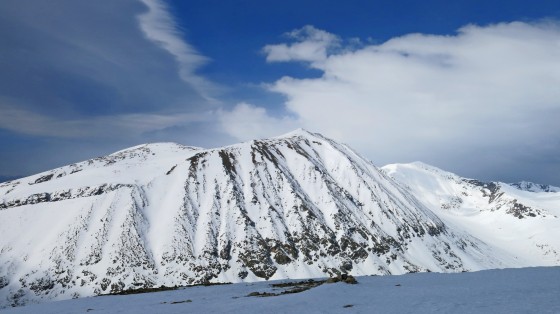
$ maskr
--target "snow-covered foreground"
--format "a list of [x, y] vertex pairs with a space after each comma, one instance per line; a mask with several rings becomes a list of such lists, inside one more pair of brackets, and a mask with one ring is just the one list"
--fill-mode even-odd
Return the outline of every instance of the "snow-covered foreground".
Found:
[[46, 303], [4, 310], [2, 313], [181, 313], [373, 313], [560, 313], [560, 267], [490, 270], [468, 273], [443, 274], [439, 273], [420, 273], [395, 276], [380, 276], [358, 277], [359, 284], [353, 285], [343, 283], [325, 284], [300, 293], [268, 297], [247, 297], [250, 292], [274, 292], [270, 282], [246, 283], [206, 287], [200, 286], [171, 291], [123, 296], [102, 296]]

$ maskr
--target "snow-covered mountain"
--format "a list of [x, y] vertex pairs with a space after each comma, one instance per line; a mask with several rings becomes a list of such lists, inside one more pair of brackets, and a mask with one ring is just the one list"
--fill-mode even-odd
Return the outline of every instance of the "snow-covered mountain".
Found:
[[392, 178], [413, 195], [448, 225], [460, 230], [464, 230], [486, 243], [507, 250], [510, 254], [528, 260], [529, 265], [538, 266], [560, 265], [560, 193], [554, 191], [554, 187], [532, 184], [515, 185], [498, 182], [484, 182], [460, 177], [452, 173], [418, 162], [407, 164], [395, 164], [382, 167], [382, 171]]
[[538, 192], [560, 192], [560, 188], [555, 186], [540, 184], [532, 183], [534, 182], [520, 181], [522, 182], [512, 183], [508, 184], [518, 189], [523, 191]]
[[[233, 282], [275, 279], [320, 277], [342, 272], [358, 275], [379, 274], [397, 274], [422, 271], [453, 272], [493, 268], [559, 264], [557, 239], [558, 223], [556, 215], [559, 193], [532, 193], [492, 183], [465, 180], [432, 168], [412, 179], [399, 175], [400, 165], [380, 170], [346, 146], [305, 130], [298, 130], [280, 137], [253, 141], [216, 149], [203, 149], [171, 143], [148, 144], [126, 149], [110, 155], [63, 167], [0, 185], [0, 306], [19, 305], [44, 299], [64, 299], [145, 287], [185, 285], [210, 282]], [[532, 233], [532, 241], [542, 246], [530, 251], [517, 250], [517, 242], [530, 246], [524, 237]], [[493, 238], [494, 220], [510, 232]], [[468, 224], [472, 220], [488, 227], [480, 232]], [[489, 199], [492, 204], [480, 209], [474, 205]], [[513, 231], [512, 221], [525, 232]], [[437, 190], [442, 187], [459, 190]], [[385, 172], [396, 178], [396, 183]]]

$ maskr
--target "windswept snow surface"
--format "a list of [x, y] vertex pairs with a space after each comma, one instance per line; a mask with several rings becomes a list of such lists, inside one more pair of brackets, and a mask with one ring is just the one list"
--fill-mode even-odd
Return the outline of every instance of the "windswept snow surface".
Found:
[[34, 305], [4, 310], [5, 314], [43, 313], [48, 314], [105, 313], [283, 313], [483, 313], [560, 313], [560, 268], [556, 267], [540, 268], [506, 269], [454, 274], [424, 273], [389, 276], [357, 277], [359, 284], [351, 285], [343, 283], [325, 284], [304, 292], [270, 297], [246, 297], [250, 292], [273, 292], [278, 291], [270, 286], [271, 282], [246, 283], [218, 286], [188, 288], [172, 291], [124, 296], [102, 296]]
[[345, 272], [355, 275], [472, 271], [493, 268], [558, 265], [558, 193], [533, 193], [495, 184], [486, 186], [476, 180], [466, 181], [436, 169], [433, 175], [418, 174], [416, 182], [403, 179], [396, 182], [348, 147], [314, 133], [298, 130], [282, 136], [213, 149], [204, 149], [166, 143], [140, 145], [106, 156], [63, 167], [0, 185], [0, 307], [24, 305], [28, 303], [83, 297], [131, 289], [215, 282], [246, 282], [292, 278], [314, 278]]

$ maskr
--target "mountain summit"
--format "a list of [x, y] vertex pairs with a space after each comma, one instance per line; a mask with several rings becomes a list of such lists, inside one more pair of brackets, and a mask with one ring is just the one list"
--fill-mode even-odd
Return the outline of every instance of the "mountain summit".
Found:
[[434, 271], [453, 272], [540, 264], [511, 251], [501, 249], [495, 242], [481, 240], [455, 222], [441, 218], [441, 213], [416, 193], [432, 193], [431, 186], [412, 188], [401, 181], [396, 181], [346, 146], [319, 135], [300, 129], [279, 137], [252, 141], [215, 149], [203, 149], [171, 143], [146, 144], [123, 150], [110, 155], [63, 167], [0, 185], [0, 302], [3, 306], [16, 305], [48, 299], [61, 299], [102, 294], [131, 289], [215, 282], [233, 282], [275, 279], [322, 277], [342, 273], [361, 275]]

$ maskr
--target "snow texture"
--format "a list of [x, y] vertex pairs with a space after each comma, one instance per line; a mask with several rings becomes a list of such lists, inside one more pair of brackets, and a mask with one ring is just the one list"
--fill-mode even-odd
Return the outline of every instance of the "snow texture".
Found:
[[247, 297], [251, 292], [274, 292], [278, 289], [270, 287], [271, 282], [245, 283], [206, 287], [193, 287], [172, 291], [122, 296], [103, 296], [55, 302], [9, 309], [1, 312], [7, 314], [41, 313], [50, 314], [101, 313], [313, 313], [490, 313], [560, 313], [560, 267], [548, 268], [534, 268], [491, 270], [477, 272], [449, 274], [431, 273], [408, 274], [397, 276], [380, 276], [358, 277], [358, 284], [352, 285], [343, 283], [327, 284], [299, 293], [268, 297]]

